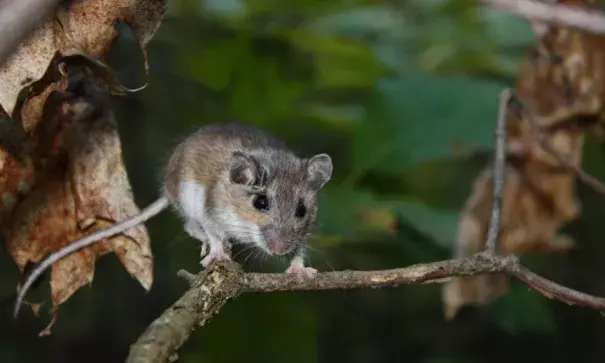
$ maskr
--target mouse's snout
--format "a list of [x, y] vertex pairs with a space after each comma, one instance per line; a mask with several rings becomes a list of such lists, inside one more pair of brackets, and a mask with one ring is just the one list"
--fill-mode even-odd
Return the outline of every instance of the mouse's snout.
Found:
[[264, 235], [267, 247], [270, 252], [278, 255], [282, 255], [288, 252], [288, 247], [285, 241], [281, 238], [280, 234], [276, 229], [272, 228], [268, 228], [264, 230]]

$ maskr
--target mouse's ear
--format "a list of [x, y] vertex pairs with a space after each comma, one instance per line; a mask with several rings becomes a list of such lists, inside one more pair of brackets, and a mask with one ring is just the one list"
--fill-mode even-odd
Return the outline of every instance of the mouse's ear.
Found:
[[260, 169], [258, 162], [251, 156], [249, 156], [240, 151], [236, 151], [231, 154], [229, 164], [230, 178], [233, 183], [247, 185], [252, 185], [257, 179]]
[[318, 190], [322, 188], [330, 179], [332, 174], [333, 168], [332, 161], [329, 155], [325, 154], [318, 154], [309, 159], [307, 163], [307, 178], [309, 187], [314, 190]]

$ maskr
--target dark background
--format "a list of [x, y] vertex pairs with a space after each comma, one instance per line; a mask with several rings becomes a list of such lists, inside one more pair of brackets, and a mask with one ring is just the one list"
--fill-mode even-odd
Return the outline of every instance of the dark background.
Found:
[[[335, 175], [322, 194], [319, 233], [312, 242], [311, 263], [320, 270], [359, 269], [382, 269], [448, 258], [456, 230], [458, 214], [470, 191], [471, 183], [489, 156], [500, 88], [513, 86], [522, 53], [536, 41], [526, 20], [495, 11], [478, 10], [472, 1], [422, 0], [409, 1], [241, 0], [172, 0], [168, 14], [149, 48], [150, 65], [149, 86], [141, 92], [115, 99], [125, 161], [138, 206], [144, 207], [158, 196], [159, 171], [172, 146], [195, 127], [210, 122], [237, 119], [264, 126], [287, 140], [301, 155], [327, 151], [334, 159]], [[599, 313], [550, 301], [515, 281], [509, 294], [484, 309], [465, 308], [454, 321], [444, 322], [439, 285], [410, 286], [385, 290], [279, 293], [244, 296], [228, 304], [206, 328], [196, 331], [180, 351], [180, 362], [373, 362], [441, 363], [504, 362], [603, 362], [605, 358], [605, 320]], [[92, 286], [82, 288], [62, 307], [51, 337], [36, 337], [49, 320], [46, 315], [36, 319], [27, 308], [16, 322], [10, 318], [18, 271], [5, 250], [0, 255], [0, 299], [0, 362], [120, 362], [146, 326], [185, 291], [187, 285], [175, 275], [181, 267], [196, 273], [200, 269], [198, 244], [183, 232], [175, 215], [165, 213], [148, 223], [155, 260], [155, 282], [148, 294], [128, 275], [113, 254], [99, 260]], [[603, 229], [605, 198], [579, 184], [578, 192], [583, 204], [582, 217], [565, 228], [577, 239], [577, 249], [568, 254], [525, 256], [523, 261], [541, 274], [583, 291], [605, 296], [605, 244]], [[135, 88], [145, 82], [140, 51], [126, 28], [112, 51], [110, 61], [127, 87]], [[601, 180], [605, 180], [605, 153], [601, 144], [589, 138], [585, 149], [584, 168]], [[251, 271], [282, 271], [286, 265], [273, 260], [262, 264], [249, 258], [244, 268]], [[49, 290], [46, 281], [36, 292], [42, 295]]]

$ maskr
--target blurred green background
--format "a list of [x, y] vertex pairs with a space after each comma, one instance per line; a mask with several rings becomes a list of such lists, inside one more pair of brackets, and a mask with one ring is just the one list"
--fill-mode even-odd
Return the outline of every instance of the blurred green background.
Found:
[[[504, 13], [476, 8], [474, 1], [432, 0], [397, 1], [319, 0], [171, 0], [166, 18], [149, 47], [150, 84], [144, 91], [114, 99], [126, 162], [137, 203], [143, 207], [158, 197], [159, 171], [173, 146], [192, 129], [206, 123], [236, 119], [263, 126], [287, 140], [301, 155], [327, 151], [334, 159], [335, 175], [322, 194], [318, 236], [312, 241], [311, 264], [321, 270], [358, 269], [383, 269], [449, 258], [459, 212], [470, 191], [473, 180], [489, 156], [500, 89], [513, 86], [522, 53], [536, 41], [526, 20]], [[514, 281], [510, 294], [484, 309], [465, 308], [454, 321], [444, 322], [439, 285], [408, 286], [395, 289], [247, 295], [229, 303], [209, 325], [195, 332], [180, 352], [180, 363], [275, 362], [431, 363], [516, 362], [605, 362], [605, 321], [599, 313], [550, 301]], [[16, 322], [10, 316], [18, 273], [5, 250], [0, 256], [1, 285], [0, 362], [120, 362], [146, 326], [186, 290], [186, 284], [175, 275], [180, 268], [199, 272], [198, 244], [184, 234], [176, 217], [166, 212], [148, 223], [155, 259], [155, 283], [148, 294], [130, 277], [112, 254], [98, 261], [92, 288], [82, 288], [62, 307], [51, 337], [37, 338], [48, 318], [34, 318], [27, 308]], [[579, 184], [584, 214], [566, 229], [579, 240], [577, 249], [567, 255], [525, 256], [524, 261], [540, 273], [583, 291], [605, 296], [605, 247], [602, 230], [605, 199]], [[125, 85], [134, 89], [146, 81], [139, 50], [128, 29], [124, 29], [109, 59]], [[586, 145], [585, 170], [605, 180], [605, 156], [602, 145], [591, 139]], [[246, 259], [245, 268], [251, 271], [282, 271], [286, 265], [278, 261], [263, 262]], [[38, 296], [49, 293], [46, 281], [37, 291]]]

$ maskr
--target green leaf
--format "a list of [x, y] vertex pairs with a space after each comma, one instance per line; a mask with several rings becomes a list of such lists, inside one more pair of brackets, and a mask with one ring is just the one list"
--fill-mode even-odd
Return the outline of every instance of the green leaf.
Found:
[[[333, 187], [325, 189], [320, 199], [319, 220], [318, 230], [321, 234], [332, 235], [338, 235], [344, 238], [357, 237], [362, 233], [392, 232], [388, 227], [399, 218], [404, 219], [411, 228], [433, 240], [437, 245], [447, 249], [451, 248], [453, 238], [456, 234], [458, 219], [457, 212], [436, 210], [419, 201], [388, 198], [380, 199], [370, 191], [359, 188], [354, 189], [343, 186]], [[362, 211], [366, 218], [360, 218]]]
[[251, 58], [245, 63], [241, 63], [234, 76], [233, 84], [234, 90], [231, 95], [230, 107], [237, 116], [254, 123], [261, 125], [265, 125], [275, 119], [285, 118], [295, 113], [295, 105], [305, 86], [297, 80], [288, 80], [281, 75], [279, 64], [275, 60], [259, 57]]
[[341, 11], [321, 16], [309, 22], [305, 27], [314, 32], [325, 34], [353, 37], [357, 37], [379, 32], [381, 36], [400, 36], [404, 35], [406, 28], [410, 26], [400, 15], [393, 11], [392, 7], [385, 5], [374, 5], [360, 7], [353, 9]]
[[480, 81], [461, 76], [443, 77], [439, 78], [420, 74], [410, 74], [399, 77], [381, 80], [374, 88], [372, 98], [366, 106], [366, 116], [354, 136], [353, 159], [357, 169], [353, 171], [353, 180], [367, 171], [385, 171], [402, 170], [411, 165], [433, 159], [445, 158], [452, 154], [452, 142], [467, 144], [477, 150], [490, 149], [492, 145], [492, 135], [497, 113], [498, 98], [502, 85], [495, 82]]
[[364, 87], [373, 85], [375, 81], [387, 71], [386, 67], [366, 44], [341, 37], [317, 34], [312, 32], [299, 30], [286, 32], [286, 36], [291, 43], [304, 51], [312, 54], [315, 67], [315, 84], [321, 88], [352, 87]]
[[345, 4], [337, 1], [313, 0], [291, 0], [287, 1], [279, 0], [246, 0], [246, 4], [248, 7], [251, 14], [271, 14], [275, 16], [281, 13], [307, 13], [316, 14], [332, 10], [340, 10], [347, 6], [354, 6], [354, 3]]
[[230, 39], [220, 41], [213, 44], [207, 44], [201, 49], [191, 55], [183, 55], [179, 60], [184, 69], [179, 72], [186, 72], [188, 76], [193, 78], [210, 88], [217, 91], [225, 89], [230, 83], [234, 66], [234, 59], [243, 64], [251, 60], [246, 51], [248, 44], [244, 39]]
[[516, 47], [529, 46], [535, 42], [535, 35], [528, 20], [522, 17], [516, 15], [484, 7], [481, 12], [481, 17], [487, 32], [493, 39], [497, 43], [498, 47]]
[[201, 6], [204, 12], [212, 13], [212, 15], [228, 17], [233, 18], [239, 18], [243, 16], [246, 12], [246, 5], [244, 0], [205, 0], [201, 2]]
[[318, 231], [323, 234], [331, 234], [344, 236], [344, 237], [357, 235], [363, 228], [358, 219], [358, 211], [361, 209], [367, 209], [380, 206], [381, 204], [370, 191], [359, 189], [354, 189], [341, 186], [326, 186], [319, 200]]
[[401, 68], [406, 54], [405, 49], [417, 30], [417, 26], [409, 21], [387, 5], [370, 5], [328, 14], [317, 18], [306, 24], [305, 28], [314, 33], [358, 39], [367, 38], [363, 41], [373, 52], [378, 59], [393, 69]]
[[458, 213], [442, 211], [431, 208], [425, 204], [413, 201], [396, 203], [395, 209], [397, 213], [411, 224], [417, 230], [432, 238], [439, 246], [443, 247], [450, 248], [456, 235], [458, 223]]
[[314, 117], [333, 124], [343, 124], [347, 125], [354, 124], [358, 124], [362, 116], [362, 110], [360, 106], [341, 106], [322, 103], [306, 103], [301, 109], [302, 115], [309, 117]]
[[500, 326], [511, 334], [518, 334], [526, 332], [544, 334], [555, 334], [556, 326], [553, 315], [547, 304], [547, 299], [538, 293], [529, 290], [527, 286], [522, 284], [513, 282], [509, 292], [501, 298], [497, 300], [489, 306], [490, 312]]

